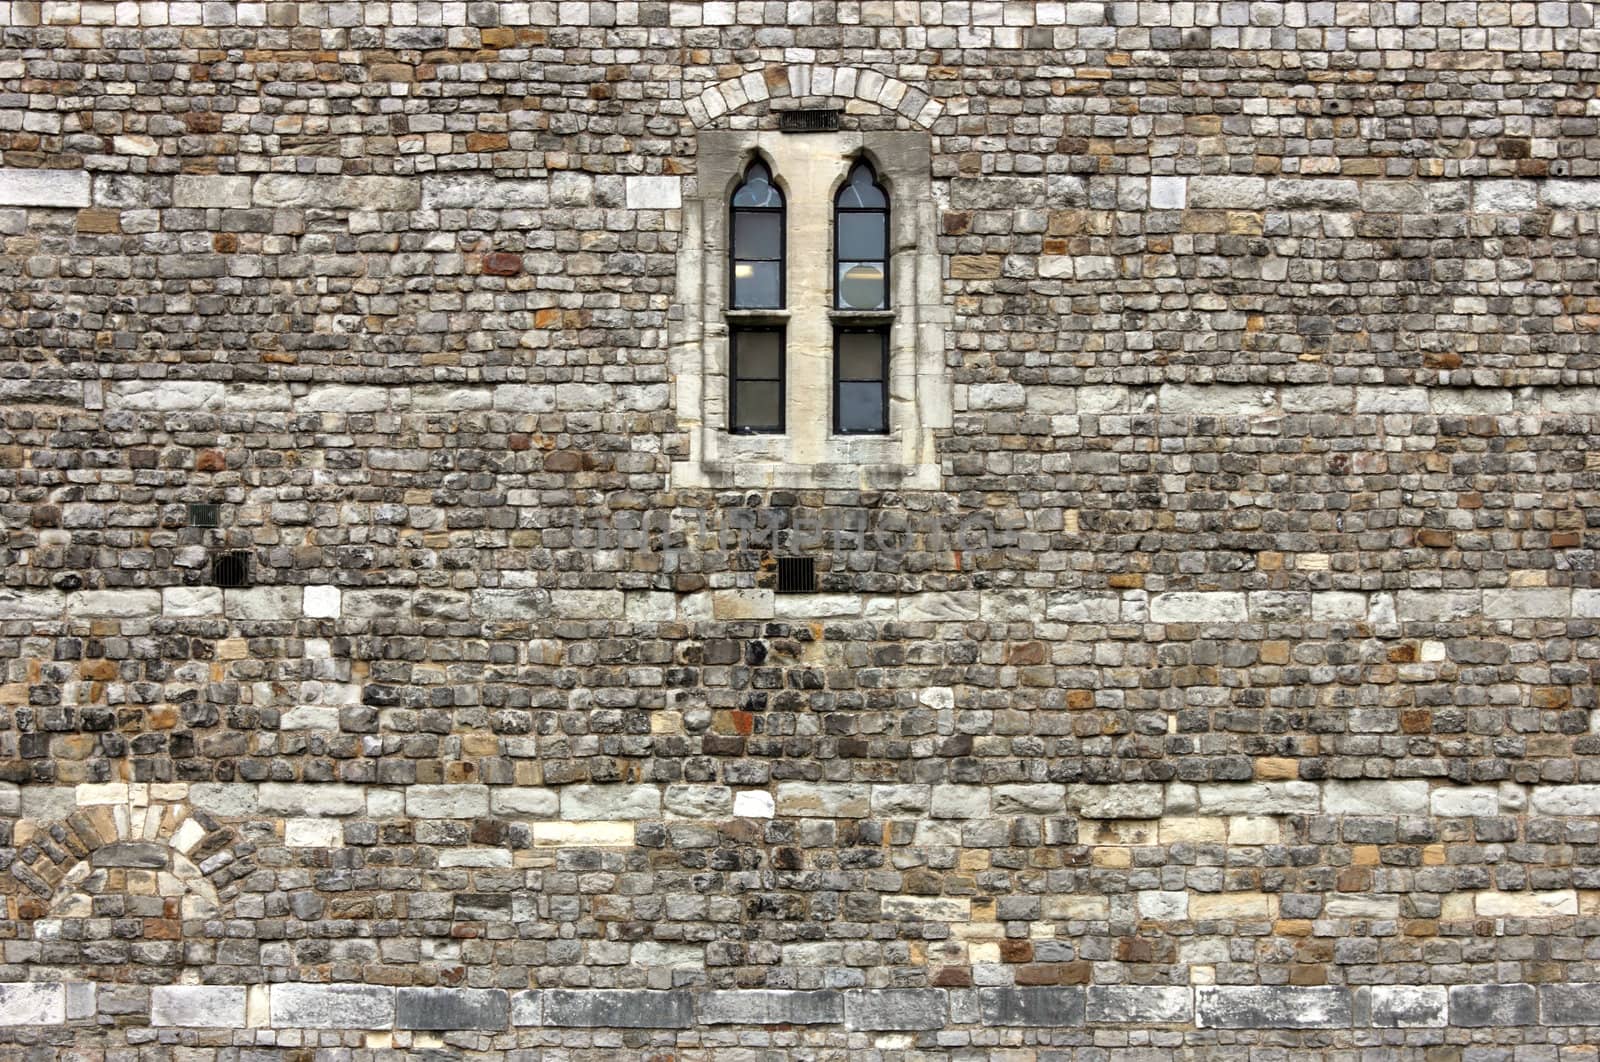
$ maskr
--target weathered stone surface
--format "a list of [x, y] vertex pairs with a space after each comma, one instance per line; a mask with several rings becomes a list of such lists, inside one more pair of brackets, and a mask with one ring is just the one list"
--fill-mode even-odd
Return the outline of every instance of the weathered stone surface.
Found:
[[1323, 811], [1328, 814], [1389, 815], [1426, 813], [1429, 805], [1429, 784], [1424, 780], [1393, 781], [1370, 779], [1349, 781], [1329, 781], [1323, 785]]
[[1305, 1029], [1349, 1027], [1352, 1015], [1349, 990], [1341, 987], [1247, 986], [1200, 986], [1195, 989], [1196, 1023], [1205, 1028], [1241, 1029], [1264, 1028]]
[[223, 591], [215, 587], [169, 587], [162, 590], [162, 614], [167, 617], [176, 618], [214, 617], [222, 615], [224, 608]]
[[695, 1023], [693, 996], [685, 991], [603, 990], [548, 990], [543, 993], [543, 1024], [547, 1026], [595, 1028], [689, 1028]]
[[776, 990], [729, 990], [700, 992], [696, 998], [698, 1021], [710, 1025], [729, 1024], [768, 1025], [777, 1024], [808, 1025], [815, 1024], [841, 1024], [845, 1020], [844, 999], [840, 992], [829, 990], [798, 991]]
[[978, 990], [982, 1021], [987, 1025], [1018, 1026], [1040, 1026], [1060, 1028], [1082, 1025], [1085, 1015], [1085, 991], [1078, 987], [1038, 987], [1034, 988], [999, 988]]
[[62, 618], [66, 610], [67, 596], [54, 591], [22, 591], [6, 588], [0, 590], [0, 620], [57, 620]]
[[1193, 1018], [1193, 996], [1190, 988], [1138, 985], [1091, 985], [1086, 989], [1085, 1020], [1094, 1024], [1128, 1023], [1177, 1024], [1191, 1022]]
[[66, 595], [67, 615], [71, 618], [134, 619], [150, 619], [160, 615], [162, 608], [161, 592], [154, 590], [108, 590], [84, 591]]
[[251, 206], [252, 179], [248, 176], [201, 176], [179, 175], [173, 179], [172, 196], [173, 204], [178, 207], [205, 208], [239, 208]]
[[600, 786], [573, 786], [561, 788], [559, 796], [562, 818], [571, 821], [596, 820], [613, 821], [658, 818], [662, 809], [662, 790], [655, 786], [604, 785]]
[[1547, 1026], [1589, 1026], [1600, 1025], [1600, 983], [1572, 983], [1568, 984], [1546, 984], [1538, 987], [1541, 1023]]
[[941, 989], [883, 989], [879, 990], [852, 990], [844, 992], [846, 1025], [852, 1029], [870, 1031], [919, 1030], [943, 1028], [949, 1017], [947, 994]]
[[66, 1003], [63, 985], [56, 982], [29, 982], [25, 983], [0, 983], [0, 1026], [35, 1026], [59, 1024], [66, 1020]]
[[509, 997], [505, 991], [496, 989], [438, 988], [414, 988], [400, 987], [396, 993], [395, 1027], [399, 1029], [435, 1030], [464, 1029], [504, 1030], [509, 1022]]
[[1538, 1020], [1538, 1004], [1535, 986], [1528, 984], [1496, 984], [1492, 985], [1456, 985], [1449, 988], [1449, 1022], [1452, 1026], [1476, 1028], [1500, 1028], [1536, 1024]]
[[257, 799], [262, 810], [298, 815], [346, 815], [359, 813], [366, 808], [366, 791], [360, 786], [341, 784], [262, 783], [258, 788]]
[[200, 381], [166, 380], [133, 380], [114, 383], [106, 393], [109, 407], [139, 411], [169, 411], [221, 407], [226, 393], [220, 383]]
[[80, 208], [90, 206], [90, 176], [84, 170], [0, 168], [0, 206], [63, 208]]
[[489, 809], [489, 787], [478, 785], [457, 784], [453, 785], [410, 785], [404, 789], [407, 814], [414, 818], [440, 818], [451, 819], [470, 818], [486, 815]]
[[1146, 819], [1160, 817], [1165, 801], [1163, 786], [1151, 783], [1103, 785], [1075, 785], [1067, 787], [1066, 798], [1067, 807], [1082, 817], [1094, 819]]
[[241, 986], [210, 986], [173, 985], [152, 987], [150, 998], [150, 1020], [152, 1025], [228, 1029], [242, 1028], [245, 1024], [246, 989]]
[[455, 208], [484, 209], [537, 209], [549, 206], [549, 183], [544, 180], [498, 179], [491, 175], [462, 173], [429, 175], [422, 179], [422, 204], [425, 209]]
[[1375, 986], [1362, 990], [1370, 1024], [1379, 1028], [1412, 1028], [1441, 1027], [1446, 1024], [1448, 1013], [1448, 994], [1445, 986], [1419, 986], [1396, 985], [1392, 986]]
[[1172, 592], [1152, 596], [1149, 606], [1150, 622], [1161, 623], [1208, 623], [1243, 622], [1248, 619], [1246, 594], [1231, 592]]
[[525, 589], [485, 589], [472, 591], [472, 610], [474, 615], [481, 619], [495, 621], [530, 622], [545, 614], [550, 606], [551, 596], [549, 591], [529, 588]]
[[96, 849], [91, 855], [92, 866], [104, 867], [164, 868], [167, 864], [168, 849], [164, 845], [152, 842], [115, 842]]
[[273, 1026], [284, 1028], [330, 1029], [382, 1029], [394, 1027], [395, 1018], [395, 990], [389, 987], [353, 984], [277, 984], [272, 986], [270, 998], [270, 1019]]

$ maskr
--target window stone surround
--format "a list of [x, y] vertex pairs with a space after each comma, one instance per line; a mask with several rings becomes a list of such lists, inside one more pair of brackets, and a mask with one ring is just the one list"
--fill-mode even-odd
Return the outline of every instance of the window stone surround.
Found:
[[[766, 131], [705, 130], [698, 133], [698, 193], [685, 197], [677, 282], [679, 301], [670, 343], [675, 407], [689, 438], [689, 458], [673, 466], [674, 487], [745, 488], [937, 489], [940, 479], [933, 432], [951, 425], [951, 383], [944, 357], [944, 334], [950, 316], [942, 301], [942, 267], [936, 244], [937, 208], [932, 194], [930, 140], [922, 131], [791, 134]], [[890, 194], [890, 313], [863, 316], [832, 310], [833, 197], [855, 159], [865, 154]], [[728, 313], [729, 196], [755, 154], [765, 158], [787, 199], [786, 296], [783, 310]], [[833, 326], [870, 320], [890, 323], [889, 433], [881, 437], [832, 434]], [[786, 433], [736, 436], [727, 432], [729, 328], [739, 322], [783, 324], [786, 330]]]

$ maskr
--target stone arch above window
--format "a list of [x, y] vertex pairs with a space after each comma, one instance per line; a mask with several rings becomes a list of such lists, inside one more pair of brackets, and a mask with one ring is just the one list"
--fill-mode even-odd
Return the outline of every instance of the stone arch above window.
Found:
[[804, 64], [769, 64], [762, 68], [711, 85], [685, 101], [686, 110], [695, 127], [703, 130], [750, 105], [780, 99], [832, 101], [845, 106], [850, 101], [864, 101], [904, 118], [909, 124], [928, 131], [943, 114], [945, 105], [911, 84], [874, 70], [853, 67]]

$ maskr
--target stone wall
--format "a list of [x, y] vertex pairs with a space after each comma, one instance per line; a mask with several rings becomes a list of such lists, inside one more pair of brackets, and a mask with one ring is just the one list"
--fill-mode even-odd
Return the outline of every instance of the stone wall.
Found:
[[[1591, 3], [400, 3], [0, 2], [0, 1056], [98, 1059], [677, 1058], [1354, 1058], [1592, 1062], [1600, 1007], [1600, 285], [1600, 37]], [[944, 357], [926, 386], [937, 488], [685, 487], [701, 391], [677, 278], [695, 203], [702, 132], [776, 135], [781, 112], [835, 107], [847, 142], [890, 132], [927, 139], [939, 284], [922, 316]], [[776, 594], [775, 557], [815, 556], [818, 594]], [[252, 586], [213, 586], [214, 557], [248, 553]]]

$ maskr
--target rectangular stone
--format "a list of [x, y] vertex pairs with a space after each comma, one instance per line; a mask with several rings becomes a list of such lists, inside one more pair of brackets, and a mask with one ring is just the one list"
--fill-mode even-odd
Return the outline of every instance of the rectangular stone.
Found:
[[489, 809], [489, 788], [483, 785], [467, 784], [443, 785], [414, 785], [404, 787], [407, 816], [414, 818], [445, 819], [465, 819], [486, 816]]
[[689, 992], [609, 989], [569, 990], [551, 989], [543, 993], [543, 1024], [548, 1027], [613, 1028], [691, 1028], [694, 1023], [693, 999]]
[[242, 1028], [245, 1023], [246, 990], [243, 986], [172, 985], [152, 987], [150, 1001], [150, 1023], [155, 1026], [170, 1026], [230, 1029]]
[[131, 380], [114, 382], [106, 391], [105, 398], [108, 409], [148, 412], [169, 412], [223, 407], [226, 391], [221, 383], [205, 381], [163, 380]]
[[1163, 384], [1158, 391], [1158, 407], [1161, 414], [1201, 416], [1239, 416], [1264, 414], [1277, 408], [1277, 391], [1274, 387], [1225, 384]]
[[549, 591], [549, 615], [557, 619], [623, 619], [625, 603], [623, 592], [610, 590], [556, 590]]
[[343, 1029], [384, 1029], [393, 1027], [395, 1016], [395, 988], [357, 984], [319, 984], [279, 983], [271, 986], [269, 1012], [271, 1025], [277, 1028]]
[[1543, 815], [1566, 816], [1585, 816], [1600, 815], [1600, 785], [1533, 786], [1531, 800], [1534, 811]]
[[870, 814], [871, 788], [863, 784], [810, 782], [779, 782], [776, 791], [776, 809], [778, 814], [784, 816], [822, 818], [864, 818]]
[[1124, 1023], [1173, 1024], [1188, 1023], [1193, 1020], [1193, 994], [1191, 988], [1142, 985], [1090, 985], [1086, 993], [1085, 1020], [1090, 1023]]
[[1427, 414], [1431, 412], [1428, 390], [1422, 387], [1383, 387], [1361, 386], [1356, 391], [1356, 412], [1363, 414]]
[[1277, 209], [1330, 209], [1349, 210], [1359, 208], [1361, 199], [1359, 182], [1346, 179], [1294, 179], [1285, 178], [1271, 180], [1268, 184], [1267, 193], [1270, 204]]
[[1425, 814], [1429, 806], [1429, 783], [1424, 780], [1410, 780], [1400, 781], [1369, 779], [1347, 781], [1330, 780], [1324, 784], [1322, 809], [1325, 814], [1384, 815]]
[[366, 792], [361, 786], [336, 783], [269, 783], [259, 785], [258, 798], [259, 807], [264, 811], [285, 813], [290, 815], [333, 816], [361, 814], [366, 808]]
[[542, 1024], [543, 1011], [542, 1000], [543, 993], [538, 990], [525, 990], [512, 993], [510, 1000], [510, 1024], [515, 1027], [538, 1026]]
[[563, 787], [558, 791], [562, 818], [570, 821], [620, 821], [658, 818], [661, 814], [662, 794], [659, 786], [613, 784], [609, 785], [578, 785]]
[[1476, 617], [1481, 614], [1481, 592], [1476, 590], [1447, 591], [1443, 590], [1402, 590], [1397, 594], [1396, 613], [1401, 621], [1409, 620], [1435, 622], [1448, 622]]
[[162, 613], [162, 593], [153, 589], [107, 589], [81, 591], [67, 595], [67, 614], [71, 618], [136, 619], [154, 619]]
[[388, 410], [391, 398], [391, 389], [386, 387], [345, 385], [324, 385], [311, 388], [305, 395], [296, 398], [296, 408], [310, 412], [347, 413], [376, 412]]
[[1287, 781], [1234, 784], [1226, 783], [1201, 784], [1197, 787], [1200, 810], [1203, 814], [1253, 814], [1262, 815], [1316, 813], [1321, 808], [1321, 788], [1314, 782]]
[[1311, 594], [1311, 612], [1313, 620], [1328, 621], [1360, 620], [1366, 617], [1368, 606], [1368, 599], [1366, 593], [1343, 591], [1319, 591]]
[[494, 786], [489, 789], [491, 810], [495, 815], [542, 818], [555, 818], [559, 816], [559, 794], [555, 789], [518, 786]]
[[1430, 794], [1430, 806], [1432, 814], [1438, 817], [1462, 817], [1496, 815], [1501, 811], [1498, 790], [1485, 787], [1473, 787], [1451, 788], [1434, 788]]
[[1538, 1004], [1535, 986], [1528, 984], [1452, 985], [1449, 990], [1449, 1022], [1451, 1026], [1475, 1028], [1498, 1028], [1538, 1024]]
[[1447, 1024], [1448, 1006], [1448, 992], [1444, 986], [1393, 985], [1389, 986], [1375, 986], [1363, 990], [1369, 1023], [1376, 1028], [1414, 1028], [1441, 1027]]
[[549, 205], [549, 181], [542, 179], [498, 179], [490, 175], [474, 174], [428, 175], [422, 179], [422, 205], [424, 209], [460, 208], [482, 210], [520, 210], [543, 209]]
[[1122, 600], [1120, 593], [1097, 591], [1061, 591], [1048, 594], [1046, 601], [1046, 617], [1053, 621], [1071, 623], [1113, 623], [1119, 620]]
[[1201, 1028], [1246, 1029], [1269, 1028], [1298, 1029], [1341, 1028], [1350, 1026], [1352, 1015], [1350, 994], [1346, 988], [1329, 986], [1313, 987], [1283, 986], [1201, 986], [1196, 989], [1196, 1021]]
[[91, 179], [86, 170], [0, 168], [0, 207], [84, 208], [90, 205]]
[[984, 1024], [1011, 1027], [1050, 1027], [1063, 1028], [1082, 1025], [1085, 1017], [1085, 993], [1082, 987], [1013, 987], [1005, 988], [980, 989], [978, 993], [981, 1017]]
[[1566, 618], [1571, 614], [1571, 590], [1564, 587], [1528, 587], [1524, 588], [1489, 589], [1483, 590], [1483, 614], [1485, 619], [1543, 619]]
[[846, 1025], [851, 1029], [870, 1031], [908, 1031], [942, 1029], [948, 1023], [949, 1010], [946, 992], [939, 989], [858, 989], [845, 992]]
[[174, 178], [172, 196], [174, 206], [182, 208], [247, 208], [252, 205], [251, 196], [252, 178], [246, 175], [216, 176], [179, 175]]
[[1566, 984], [1548, 984], [1538, 987], [1541, 1023], [1547, 1027], [1566, 1026], [1600, 1025], [1600, 983], [1570, 983]]
[[807, 991], [750, 989], [710, 991], [701, 992], [697, 997], [699, 1021], [703, 1024], [778, 1025], [839, 1024], [845, 1019], [843, 994], [835, 990], [819, 990]]
[[397, 990], [395, 1027], [399, 1029], [432, 1030], [475, 1029], [499, 1031], [507, 1028], [509, 1017], [509, 997], [505, 990], [437, 987], [402, 988]]
[[625, 199], [628, 209], [676, 209], [681, 207], [681, 178], [674, 176], [628, 176], [625, 180]]
[[978, 619], [981, 596], [978, 591], [947, 591], [939, 592], [925, 591], [917, 594], [901, 598], [898, 605], [899, 619], [904, 622], [958, 622]]
[[303, 588], [298, 586], [257, 586], [248, 588], [224, 589], [224, 613], [229, 619], [258, 621], [291, 620], [303, 618]]
[[1066, 806], [1080, 817], [1094, 819], [1151, 819], [1161, 817], [1165, 802], [1165, 789], [1160, 783], [1121, 783], [1100, 785], [1084, 783], [1069, 785], [1066, 791]]
[[1479, 917], [1540, 918], [1561, 917], [1575, 917], [1580, 913], [1576, 890], [1571, 889], [1540, 892], [1509, 892], [1493, 890], [1480, 891], [1473, 894], [1475, 911]]
[[190, 587], [167, 587], [162, 590], [162, 612], [165, 617], [178, 618], [219, 617], [223, 612], [223, 592], [221, 588], [206, 586]]
[[1152, 623], [1180, 623], [1245, 622], [1248, 617], [1246, 594], [1236, 592], [1169, 592], [1155, 595], [1149, 603], [1149, 618]]
[[530, 827], [535, 847], [633, 847], [636, 827], [630, 822], [577, 822], [533, 822]]
[[13, 982], [0, 984], [0, 1026], [34, 1026], [60, 1024], [66, 1020], [66, 999], [63, 985], [58, 982]]
[[1482, 180], [1473, 183], [1473, 209], [1478, 212], [1510, 213], [1532, 211], [1538, 208], [1538, 186], [1534, 181], [1520, 180]]
[[1188, 179], [1188, 206], [1192, 209], [1230, 209], [1257, 210], [1267, 207], [1266, 181], [1262, 178], [1241, 176], [1195, 176]]
[[0, 621], [13, 620], [58, 620], [63, 618], [68, 598], [60, 592], [48, 590], [17, 590], [9, 588], [0, 588]]
[[480, 619], [494, 621], [531, 622], [550, 616], [550, 592], [542, 589], [530, 588], [486, 588], [471, 591], [471, 608], [473, 615]]

